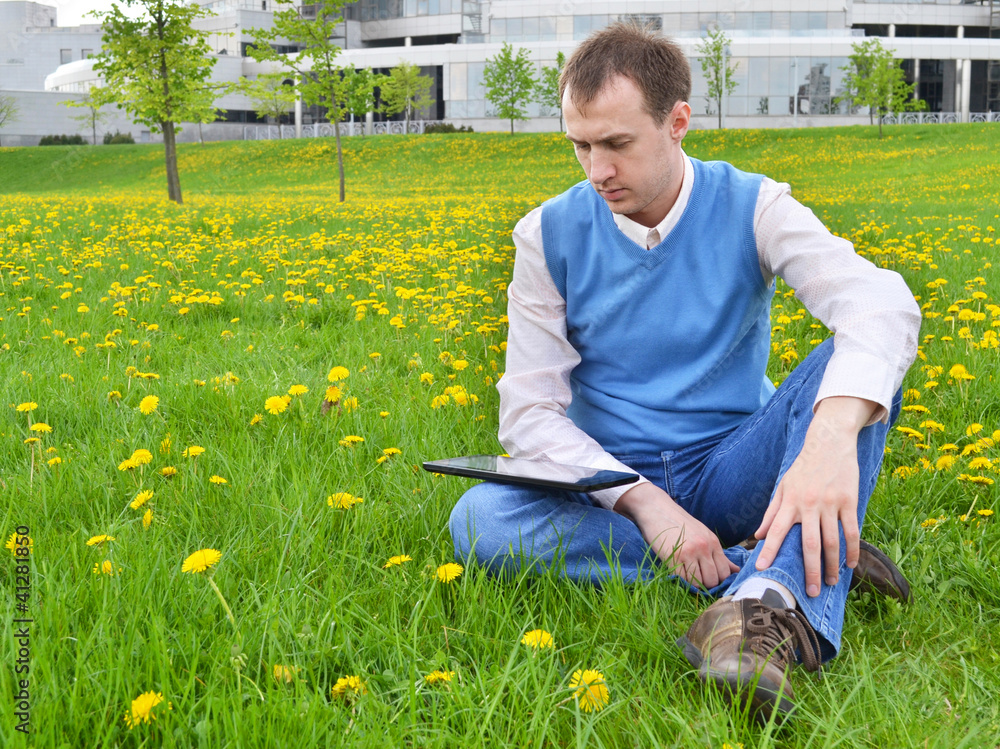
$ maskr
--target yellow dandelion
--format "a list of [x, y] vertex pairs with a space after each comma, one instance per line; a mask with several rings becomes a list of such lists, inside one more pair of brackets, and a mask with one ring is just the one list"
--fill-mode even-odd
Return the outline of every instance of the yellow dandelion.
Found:
[[412, 558], [408, 555], [403, 554], [390, 557], [383, 566], [383, 569], [388, 569], [395, 566], [400, 566], [406, 562], [412, 561]]
[[548, 648], [554, 650], [554, 639], [550, 633], [541, 629], [536, 629], [525, 633], [520, 643], [537, 650]]
[[388, 417], [391, 414], [387, 411], [379, 411], [379, 416], [384, 419]]
[[993, 464], [991, 460], [985, 457], [976, 457], [969, 461], [968, 466], [971, 470], [991, 469], [993, 468]]
[[101, 534], [103, 535], [96, 535], [90, 538], [86, 543], [87, 546], [93, 546], [100, 545], [107, 542], [114, 541], [115, 537], [110, 536]]
[[921, 391], [916, 389], [911, 388], [907, 390], [903, 393], [903, 397], [905, 401], [912, 402], [920, 399], [921, 395]]
[[204, 571], [214, 566], [221, 558], [222, 554], [218, 550], [207, 548], [195, 552], [186, 558], [182, 566], [182, 572], [199, 573]]
[[262, 421], [262, 415], [256, 412], [249, 422], [249, 426], [254, 426]]
[[53, 467], [62, 463], [61, 457], [57, 456], [52, 458], [47, 461], [48, 465]]
[[294, 666], [275, 664], [273, 667], [273, 677], [276, 682], [280, 684], [288, 684], [292, 683], [297, 674], [299, 669]]
[[433, 374], [429, 372], [424, 372], [420, 374], [419, 379], [421, 383], [429, 386], [434, 383], [435, 379]]
[[427, 684], [432, 685], [443, 683], [450, 683], [452, 679], [455, 675], [455, 671], [446, 671], [436, 670], [424, 676], [424, 680]]
[[209, 480], [211, 484], [220, 485], [224, 485], [228, 484], [227, 479], [217, 475], [212, 475]]
[[144, 415], [149, 415], [158, 409], [159, 399], [156, 395], [149, 395], [141, 399], [139, 406], [140, 412]]
[[981, 509], [977, 511], [977, 514], [983, 517], [989, 517], [994, 514], [993, 510], [989, 509]]
[[152, 498], [154, 494], [153, 490], [143, 490], [137, 494], [130, 504], [131, 509], [137, 510]]
[[29, 555], [33, 548], [33, 541], [29, 536], [16, 533], [11, 534], [4, 546], [4, 548], [8, 549], [12, 555], [17, 555], [18, 548], [27, 548]]
[[330, 371], [328, 375], [328, 381], [332, 383], [345, 381], [350, 374], [350, 372], [346, 367], [340, 366], [335, 366]]
[[334, 385], [332, 385], [326, 388], [324, 399], [332, 403], [337, 403], [342, 396], [342, 392], [340, 388]]
[[138, 449], [133, 452], [129, 459], [137, 465], [145, 465], [151, 463], [153, 456], [149, 450], [143, 449]]
[[160, 469], [160, 473], [166, 478], [170, 478], [178, 474], [178, 472], [176, 468], [172, 466], [165, 466]]
[[296, 384], [291, 386], [288, 391], [289, 396], [297, 396], [302, 395], [308, 392], [308, 387], [300, 384]]
[[30, 412], [38, 408], [38, 404], [34, 402], [23, 402], [16, 406], [16, 411], [24, 413]]
[[610, 695], [603, 676], [599, 671], [587, 669], [575, 671], [569, 685], [571, 689], [575, 689], [574, 695], [581, 710], [585, 712], [598, 711], [602, 709], [609, 703]]
[[142, 520], [143, 528], [148, 529], [151, 525], [153, 517], [153, 510], [149, 507], [144, 514]]
[[446, 395], [439, 395], [434, 397], [431, 404], [432, 408], [437, 409], [442, 407], [446, 405], [450, 400], [450, 396]]
[[465, 370], [468, 366], [469, 362], [463, 359], [459, 359], [452, 362], [451, 367], [457, 371], [461, 371]]
[[358, 444], [364, 442], [364, 438], [356, 435], [348, 435], [338, 441], [338, 444], [345, 447], [353, 447]]
[[436, 571], [436, 578], [439, 582], [446, 583], [450, 583], [459, 577], [465, 569], [457, 563], [447, 563], [438, 567]]
[[118, 468], [119, 471], [127, 471], [132, 469], [138, 467], [139, 463], [130, 458], [119, 463]]
[[52, 428], [48, 424], [41, 422], [37, 422], [31, 425], [30, 430], [35, 432], [42, 433], [52, 433]]
[[95, 574], [104, 574], [110, 576], [114, 576], [114, 570], [112, 562], [109, 560], [105, 560], [99, 564], [95, 563], [92, 572]]
[[366, 683], [358, 676], [354, 675], [349, 675], [338, 679], [336, 683], [331, 689], [331, 693], [334, 698], [349, 699], [359, 695], [363, 695], [367, 693]]
[[965, 432], [967, 436], [971, 436], [978, 433], [982, 431], [983, 425], [979, 423], [973, 423], [966, 427]]
[[345, 492], [337, 492], [327, 497], [327, 502], [330, 507], [337, 509], [349, 509], [355, 505], [364, 502], [363, 498], [355, 496]]
[[349, 412], [357, 410], [359, 402], [357, 397], [344, 397], [341, 402], [341, 406], [345, 412]]
[[946, 470], [952, 467], [958, 459], [953, 455], [946, 455], [941, 457], [936, 461], [935, 466], [936, 470]]
[[[124, 715], [124, 720], [128, 725], [131, 730], [141, 723], [149, 723], [157, 718], [157, 714], [152, 710], [165, 701], [162, 693], [149, 691], [141, 694], [131, 703], [131, 709]], [[166, 709], [173, 709], [169, 702]]]
[[205, 448], [197, 445], [193, 445], [186, 448], [182, 453], [183, 457], [195, 458], [205, 452]]
[[962, 473], [957, 476], [957, 480], [979, 485], [989, 486], [994, 484], [994, 480], [988, 477], [976, 475], [971, 475]]
[[108, 401], [120, 400], [122, 397], [121, 391], [113, 390], [108, 392], [107, 397]]
[[269, 413], [276, 416], [286, 410], [288, 404], [282, 396], [273, 396], [266, 399], [264, 406], [264, 409]]
[[930, 432], [939, 432], [945, 430], [945, 426], [939, 422], [931, 420], [925, 420], [919, 424], [920, 428], [926, 429]]

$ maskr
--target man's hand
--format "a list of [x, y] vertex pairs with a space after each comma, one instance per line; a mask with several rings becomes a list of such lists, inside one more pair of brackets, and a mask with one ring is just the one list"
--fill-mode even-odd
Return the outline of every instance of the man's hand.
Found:
[[652, 483], [642, 483], [625, 492], [616, 503], [614, 510], [630, 519], [639, 527], [644, 539], [664, 562], [673, 567], [672, 571], [690, 583], [707, 589], [714, 587], [739, 568], [728, 560], [716, 535], [674, 502], [667, 494]]
[[858, 564], [860, 535], [857, 516], [859, 473], [857, 450], [857, 435], [877, 406], [873, 401], [850, 397], [831, 397], [821, 401], [807, 432], [802, 450], [778, 484], [775, 494], [755, 535], [759, 539], [766, 539], [756, 563], [756, 569], [763, 570], [770, 566], [787, 534], [795, 524], [801, 524], [806, 593], [811, 597], [819, 595], [822, 569], [821, 560], [825, 560], [827, 585], [835, 585], [839, 577], [839, 523], [844, 529], [847, 566], [852, 569]]

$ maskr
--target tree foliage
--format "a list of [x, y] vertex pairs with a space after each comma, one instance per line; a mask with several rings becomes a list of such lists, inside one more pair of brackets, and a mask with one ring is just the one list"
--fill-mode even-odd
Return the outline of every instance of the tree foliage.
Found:
[[[254, 45], [249, 48], [249, 54], [258, 61], [277, 61], [295, 78], [297, 88], [304, 102], [310, 105], [320, 105], [327, 109], [328, 118], [334, 125], [339, 177], [339, 200], [345, 201], [345, 179], [342, 146], [339, 124], [345, 107], [344, 100], [343, 71], [336, 61], [341, 49], [333, 40], [338, 34], [338, 28], [343, 22], [341, 8], [345, 0], [323, 0], [300, 8], [294, 0], [273, 0], [278, 8], [273, 15], [273, 23], [271, 29], [254, 29]], [[280, 40], [287, 40], [299, 46], [301, 51], [294, 55], [281, 54], [273, 46]], [[310, 9], [308, 13], [300, 12], [306, 7]]]
[[739, 64], [730, 62], [728, 47], [731, 40], [720, 27], [707, 32], [705, 36], [696, 47], [700, 57], [701, 68], [707, 84], [707, 98], [715, 104], [718, 117], [718, 128], [722, 128], [722, 114], [723, 100], [735, 90], [738, 85], [734, 76]]
[[16, 120], [19, 109], [16, 100], [12, 96], [0, 94], [0, 128]]
[[264, 118], [271, 117], [278, 121], [279, 137], [281, 137], [281, 127], [280, 118], [286, 115], [295, 105], [297, 94], [294, 87], [285, 84], [286, 76], [281, 73], [267, 73], [259, 75], [254, 81], [246, 80], [241, 83], [240, 89], [251, 101], [254, 110], [258, 117]]
[[526, 107], [536, 92], [536, 81], [534, 67], [528, 57], [528, 50], [522, 47], [514, 55], [512, 45], [504, 43], [501, 52], [487, 60], [484, 72], [485, 99], [494, 105], [494, 115], [510, 121], [510, 132], [514, 133], [514, 120], [528, 120]]
[[97, 145], [96, 129], [98, 125], [107, 121], [111, 114], [101, 111], [104, 105], [100, 100], [97, 91], [97, 87], [91, 86], [87, 94], [75, 100], [67, 100], [59, 103], [65, 106], [82, 110], [80, 114], [70, 115], [72, 119], [86, 126], [92, 130], [92, 144]]
[[382, 88], [389, 77], [377, 74], [366, 68], [358, 69], [348, 68], [343, 71], [344, 109], [346, 113], [362, 119], [370, 112], [376, 112], [375, 88]]
[[163, 134], [169, 198], [178, 203], [182, 202], [176, 155], [176, 123], [199, 120], [204, 114], [205, 101], [202, 93], [216, 60], [211, 54], [204, 33], [192, 27], [192, 21], [209, 14], [204, 8], [170, 0], [124, 0], [99, 15], [103, 29], [102, 50], [94, 66], [106, 83], [95, 92], [95, 102], [114, 103], [129, 113], [133, 120]]
[[560, 125], [560, 132], [563, 128], [561, 101], [559, 95], [559, 79], [566, 59], [564, 53], [560, 51], [556, 54], [556, 66], [543, 66], [535, 90], [535, 100], [542, 108], [558, 110]]
[[409, 132], [409, 123], [414, 112], [427, 107], [434, 103], [435, 99], [431, 94], [432, 78], [421, 75], [419, 67], [406, 61], [401, 62], [391, 69], [389, 76], [382, 81], [380, 88], [380, 95], [384, 113], [389, 116], [404, 111], [405, 132]]
[[926, 101], [911, 98], [916, 84], [907, 84], [899, 60], [894, 59], [892, 51], [885, 49], [877, 37], [852, 44], [852, 53], [848, 59], [848, 64], [840, 69], [845, 72], [843, 84], [845, 93], [836, 98], [836, 102], [847, 102], [851, 108], [868, 107], [871, 121], [877, 113], [879, 120], [879, 139], [883, 137], [882, 118], [885, 114], [907, 111], [920, 111], [926, 109]]

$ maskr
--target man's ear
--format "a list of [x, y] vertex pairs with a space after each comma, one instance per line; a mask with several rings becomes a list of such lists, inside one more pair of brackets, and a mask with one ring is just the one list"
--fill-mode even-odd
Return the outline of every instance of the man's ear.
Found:
[[690, 126], [691, 112], [691, 107], [687, 102], [681, 101], [677, 101], [668, 117], [667, 123], [670, 128], [671, 137], [678, 142], [684, 138]]

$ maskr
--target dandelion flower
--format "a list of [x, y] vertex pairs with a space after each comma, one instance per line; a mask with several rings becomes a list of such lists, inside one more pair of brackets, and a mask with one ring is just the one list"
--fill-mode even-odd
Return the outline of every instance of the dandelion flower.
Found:
[[452, 362], [451, 367], [457, 371], [461, 371], [465, 370], [468, 366], [468, 361], [463, 359], [459, 359]]
[[342, 390], [333, 384], [326, 389], [324, 396], [325, 400], [335, 404], [339, 401], [342, 396]]
[[546, 631], [541, 629], [536, 629], [525, 633], [520, 643], [537, 650], [547, 648], [554, 649], [554, 641], [552, 635]]
[[160, 469], [160, 474], [166, 478], [170, 478], [176, 475], [178, 472], [176, 468], [172, 466], [165, 466]]
[[110, 576], [114, 576], [114, 571], [112, 563], [110, 560], [105, 560], [99, 564], [95, 563], [92, 572], [95, 574], [104, 574]]
[[330, 507], [337, 509], [349, 509], [355, 505], [364, 501], [361, 497], [357, 497], [345, 492], [338, 492], [331, 495], [327, 498], [327, 502]]
[[289, 388], [288, 393], [291, 396], [297, 396], [302, 395], [308, 392], [308, 387], [300, 384], [296, 384]]
[[31, 431], [42, 433], [52, 433], [52, 428], [48, 424], [41, 422], [37, 422], [32, 424], [30, 428]]
[[993, 510], [989, 509], [981, 509], [977, 511], [977, 514], [983, 517], [988, 517], [994, 514]]
[[48, 465], [53, 467], [62, 463], [61, 457], [57, 456], [52, 458], [47, 461]]
[[342, 439], [338, 441], [338, 444], [345, 447], [353, 447], [358, 444], [364, 442], [364, 438], [356, 435], [347, 435]]
[[121, 391], [113, 390], [108, 392], [107, 399], [109, 402], [115, 400], [120, 400], [122, 397]]
[[350, 372], [346, 367], [340, 366], [335, 366], [330, 371], [328, 375], [328, 381], [332, 383], [345, 381], [350, 374]]
[[249, 426], [254, 426], [262, 421], [262, 415], [256, 412], [249, 422]]
[[116, 538], [111, 536], [102, 534], [91, 537], [85, 544], [89, 546], [94, 546], [102, 544], [106, 542], [114, 541]]
[[24, 402], [16, 406], [16, 411], [24, 413], [33, 411], [38, 408], [38, 404], [34, 402]]
[[154, 494], [153, 490], [144, 490], [139, 492], [130, 504], [131, 509], [137, 510], [148, 501], [152, 498]]
[[339, 678], [331, 690], [332, 696], [336, 698], [348, 699], [358, 695], [363, 695], [367, 693], [366, 683], [361, 680], [359, 676], [353, 675]]
[[298, 671], [298, 667], [276, 664], [273, 667], [273, 678], [278, 683], [288, 684], [292, 683]]
[[152, 523], [153, 515], [153, 511], [150, 507], [144, 514], [142, 520], [143, 528], [148, 529]]
[[455, 675], [455, 671], [446, 671], [436, 670], [424, 676], [424, 680], [427, 684], [432, 685], [442, 683], [450, 683], [452, 679]]
[[570, 682], [570, 688], [576, 688], [574, 694], [581, 710], [585, 712], [598, 711], [602, 709], [609, 703], [610, 695], [603, 676], [599, 671], [587, 669], [575, 671]]
[[395, 566], [400, 566], [406, 562], [412, 561], [412, 558], [408, 555], [403, 554], [390, 557], [387, 562], [383, 565], [383, 569], [388, 569]]
[[424, 372], [420, 374], [419, 379], [421, 383], [429, 386], [433, 384], [435, 379], [433, 374], [429, 372]]
[[223, 485], [228, 484], [227, 479], [217, 475], [212, 475], [209, 480], [211, 484], [219, 485]]
[[[141, 694], [131, 703], [131, 710], [125, 713], [124, 720], [128, 725], [131, 730], [141, 723], [149, 723], [157, 717], [153, 709], [165, 701], [162, 693], [149, 691]], [[172, 709], [172, 706], [168, 703], [167, 709]]]
[[195, 458], [205, 452], [205, 448], [197, 445], [192, 445], [187, 448], [186, 447], [181, 456], [186, 457]]
[[[3, 547], [10, 551], [12, 555], [16, 555], [17, 548], [27, 546], [29, 554], [33, 548], [33, 541], [29, 536], [17, 534], [15, 531], [9, 538]], [[27, 539], [26, 543], [21, 539]]]
[[221, 551], [209, 548], [197, 551], [187, 557], [182, 566], [182, 572], [198, 573], [202, 572], [214, 566], [221, 558]]
[[133, 452], [129, 459], [137, 465], [145, 465], [150, 463], [153, 457], [151, 451], [144, 449], [138, 449]]
[[264, 407], [267, 412], [273, 415], [277, 415], [286, 410], [288, 404], [282, 396], [273, 396], [266, 399]]
[[118, 468], [119, 471], [127, 471], [137, 467], [139, 464], [134, 461], [133, 459], [129, 458], [119, 463]]
[[159, 399], [156, 395], [148, 395], [141, 400], [139, 406], [140, 412], [144, 415], [149, 415], [158, 409]]
[[459, 577], [465, 569], [457, 563], [447, 563], [438, 567], [436, 571], [436, 576], [437, 580], [443, 583], [450, 583]]

